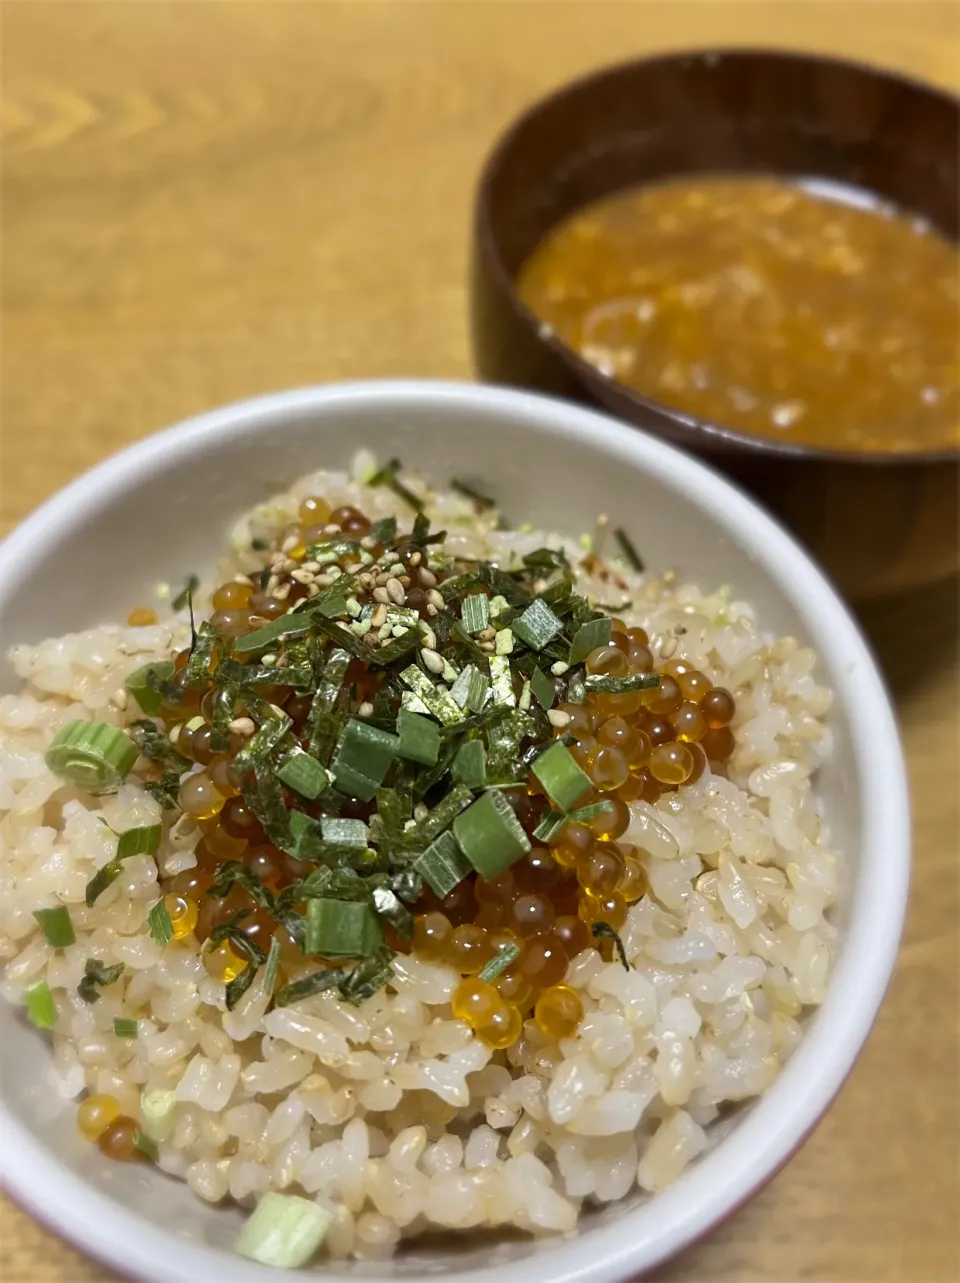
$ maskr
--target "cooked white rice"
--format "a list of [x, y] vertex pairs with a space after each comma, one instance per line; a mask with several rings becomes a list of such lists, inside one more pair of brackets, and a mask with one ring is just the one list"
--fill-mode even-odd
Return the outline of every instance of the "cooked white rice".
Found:
[[[379, 1259], [430, 1227], [514, 1226], [536, 1233], [571, 1230], [583, 1205], [619, 1199], [635, 1186], [661, 1191], [707, 1146], [712, 1125], [727, 1105], [764, 1093], [803, 1037], [802, 1011], [823, 1001], [835, 934], [827, 916], [838, 890], [839, 860], [821, 820], [814, 775], [831, 748], [824, 720], [831, 697], [815, 678], [816, 655], [792, 638], [773, 638], [732, 593], [628, 572], [617, 566], [630, 600], [617, 614], [647, 629], [656, 654], [687, 659], [736, 696], [736, 750], [726, 779], [710, 774], [655, 804], [634, 803], [626, 842], [638, 844], [653, 893], [631, 907], [623, 934], [631, 971], [587, 948], [571, 962], [566, 980], [582, 997], [585, 1015], [574, 1037], [552, 1042], [528, 1019], [522, 1039], [506, 1052], [490, 1052], [449, 1009], [459, 976], [445, 965], [400, 955], [389, 987], [355, 1009], [326, 994], [270, 1013], [258, 979], [233, 1013], [225, 1010], [224, 987], [206, 974], [193, 938], [158, 949], [144, 925], [159, 877], [192, 866], [199, 832], [188, 818], [166, 833], [157, 860], [138, 855], [92, 909], [84, 905], [86, 882], [115, 852], [114, 831], [156, 822], [162, 815], [152, 797], [130, 781], [113, 796], [94, 798], [63, 784], [44, 764], [44, 751], [60, 726], [90, 714], [121, 727], [140, 713], [123, 698], [124, 677], [152, 658], [166, 657], [185, 643], [182, 618], [135, 630], [110, 624], [17, 649], [10, 655], [23, 691], [0, 699], [0, 956], [7, 961], [1, 991], [13, 1004], [36, 981], [46, 980], [57, 1004], [50, 1089], [67, 1098], [109, 1092], [136, 1118], [144, 1091], [173, 1090], [177, 1101], [159, 1148], [159, 1165], [205, 1200], [253, 1206], [268, 1189], [307, 1195], [335, 1214], [322, 1251], [336, 1258]], [[316, 472], [244, 518], [232, 533], [233, 556], [219, 571], [251, 570], [250, 535], [273, 535], [309, 493], [356, 505], [372, 517], [407, 514], [389, 489], [369, 489], [343, 474]], [[578, 542], [539, 532], [499, 531], [458, 494], [434, 494], [427, 511], [450, 531], [451, 552], [489, 557], [551, 543], [582, 559]], [[61, 903], [69, 905], [77, 943], [56, 953], [39, 930], [32, 911]], [[92, 1006], [76, 990], [90, 957], [126, 964], [122, 978]], [[610, 602], [612, 588], [581, 573], [580, 591]], [[114, 1036], [116, 1017], [138, 1019], [137, 1040]]]

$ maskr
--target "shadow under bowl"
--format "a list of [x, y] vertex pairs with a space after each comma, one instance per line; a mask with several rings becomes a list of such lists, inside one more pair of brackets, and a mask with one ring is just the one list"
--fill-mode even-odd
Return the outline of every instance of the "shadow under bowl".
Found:
[[757, 173], [824, 178], [858, 187], [924, 218], [954, 241], [960, 224], [960, 101], [946, 93], [877, 68], [811, 55], [759, 50], [718, 50], [665, 55], [601, 70], [534, 104], [503, 136], [485, 165], [476, 196], [472, 272], [472, 335], [478, 374], [491, 382], [530, 387], [595, 406], [706, 459], [753, 493], [798, 535], [848, 598], [861, 600], [913, 588], [945, 578], [960, 568], [958, 533], [960, 450], [888, 454], [849, 453], [772, 441], [699, 419], [647, 398], [602, 374], [547, 331], [517, 295], [516, 274], [546, 233], [573, 210], [619, 189], [692, 173]]

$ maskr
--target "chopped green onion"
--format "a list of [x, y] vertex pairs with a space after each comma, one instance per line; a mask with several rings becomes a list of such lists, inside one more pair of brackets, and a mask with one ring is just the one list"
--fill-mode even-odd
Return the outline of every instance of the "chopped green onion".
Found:
[[403, 465], [399, 459], [394, 458], [381, 467], [368, 479], [367, 484], [372, 487], [384, 485], [416, 511], [420, 512], [424, 506], [422, 500], [402, 483], [399, 479], [399, 473]]
[[323, 968], [299, 980], [285, 986], [274, 994], [274, 1002], [277, 1007], [287, 1006], [339, 986], [345, 977], [345, 968]]
[[480, 789], [486, 784], [486, 754], [483, 743], [479, 740], [469, 740], [461, 745], [452, 763], [451, 772], [453, 779], [460, 781], [472, 789]]
[[148, 921], [151, 938], [161, 947], [170, 941], [173, 936], [172, 922], [162, 897], [152, 907], [148, 916]]
[[116, 859], [122, 860], [140, 854], [155, 855], [159, 849], [163, 831], [162, 825], [158, 824], [137, 827], [126, 830], [119, 835]]
[[200, 580], [195, 574], [191, 574], [188, 578], [184, 587], [171, 602], [171, 609], [176, 613], [191, 604], [193, 595], [200, 586]]
[[581, 625], [574, 637], [568, 660], [569, 664], [573, 665], [582, 661], [594, 650], [609, 644], [612, 632], [612, 623], [609, 616], [597, 619], [589, 620]]
[[91, 958], [86, 961], [84, 975], [78, 986], [78, 994], [86, 1003], [96, 1003], [101, 995], [96, 991], [100, 987], [106, 987], [116, 982], [125, 969], [125, 964], [121, 962], [108, 967], [98, 959]]
[[374, 797], [397, 753], [398, 741], [396, 736], [370, 724], [351, 718], [342, 732], [331, 763], [335, 786], [341, 792], [362, 801], [369, 801]]
[[25, 989], [23, 993], [28, 1018], [34, 1026], [39, 1029], [52, 1028], [57, 1023], [58, 1015], [49, 986], [45, 981], [40, 981]]
[[278, 971], [281, 948], [280, 940], [276, 936], [272, 939], [263, 975], [262, 984], [263, 992], [268, 995], [272, 995], [275, 985]]
[[393, 663], [407, 654], [418, 645], [420, 638], [419, 630], [411, 625], [399, 636], [368, 652], [368, 660], [371, 665], [378, 667]]
[[320, 820], [322, 838], [324, 842], [339, 846], [365, 848], [369, 839], [369, 832], [366, 823], [361, 819], [322, 816]]
[[115, 1036], [123, 1038], [132, 1039], [138, 1038], [138, 1021], [135, 1019], [121, 1018], [115, 1018], [113, 1024]]
[[408, 940], [412, 939], [414, 927], [413, 917], [394, 892], [386, 887], [379, 886], [374, 888], [372, 895], [374, 908], [379, 916], [390, 923], [401, 938]]
[[537, 597], [512, 624], [513, 633], [530, 648], [540, 651], [563, 630], [563, 624], [544, 601]]
[[464, 629], [469, 633], [477, 633], [488, 627], [489, 619], [487, 595], [481, 593], [467, 597], [463, 600], [461, 608], [461, 618]]
[[87, 884], [85, 890], [85, 904], [91, 908], [96, 901], [119, 876], [122, 871], [122, 863], [114, 858], [101, 867]]
[[482, 510], [496, 506], [495, 500], [481, 492], [467, 482], [454, 478], [449, 483], [451, 489], [472, 500]]
[[524, 565], [530, 572], [545, 576], [558, 569], [569, 570], [570, 566], [566, 553], [561, 549], [554, 549], [547, 547], [541, 547], [524, 556], [522, 560]]
[[391, 516], [379, 520], [372, 525], [370, 535], [379, 544], [390, 547], [395, 543], [397, 536], [397, 520], [395, 516]]
[[159, 1151], [155, 1140], [139, 1128], [133, 1133], [133, 1141], [135, 1148], [145, 1156], [151, 1162], [156, 1163], [159, 1158]]
[[302, 796], [313, 801], [327, 787], [328, 779], [326, 768], [315, 758], [297, 746], [287, 753], [278, 766], [277, 775], [289, 787]]
[[144, 1131], [157, 1141], [165, 1140], [173, 1133], [173, 1116], [176, 1105], [176, 1095], [173, 1089], [146, 1089], [141, 1093], [140, 1108], [140, 1115]]
[[588, 792], [593, 789], [593, 781], [581, 768], [566, 746], [558, 740], [532, 761], [531, 770], [543, 786], [549, 798], [563, 811], [569, 811]]
[[571, 703], [583, 703], [586, 695], [585, 680], [585, 676], [582, 669], [578, 669], [571, 676], [568, 682], [566, 697], [566, 702]]
[[466, 701], [466, 708], [478, 715], [484, 707], [490, 687], [490, 679], [487, 674], [480, 670], [475, 670], [471, 675]]
[[436, 723], [428, 718], [401, 708], [397, 717], [397, 727], [399, 742], [398, 755], [405, 759], [429, 766], [435, 765], [439, 756], [440, 746], [440, 731]]
[[549, 807], [545, 808], [533, 835], [540, 841], [548, 843], [556, 836], [566, 823], [573, 821], [585, 824], [606, 810], [610, 803], [606, 800], [586, 805], [569, 812], [554, 811]]
[[280, 616], [262, 627], [232, 641], [234, 653], [248, 653], [266, 649], [281, 638], [293, 636], [310, 631], [313, 621], [304, 611]]
[[322, 898], [308, 900], [307, 908], [304, 950], [306, 954], [334, 957], [370, 957], [382, 945], [382, 929], [370, 904], [364, 901], [350, 901]]
[[311, 544], [307, 549], [308, 558], [322, 564], [330, 564], [345, 556], [361, 557], [363, 550], [358, 540], [341, 539], [323, 543]]
[[516, 942], [510, 941], [482, 968], [478, 975], [478, 979], [487, 983], [493, 983], [516, 960], [520, 952], [520, 947]]
[[34, 915], [48, 943], [54, 948], [60, 949], [65, 948], [73, 944], [76, 938], [69, 912], [66, 906], [61, 905], [54, 908], [34, 911]]
[[238, 1254], [268, 1266], [281, 1269], [296, 1269], [306, 1264], [320, 1246], [333, 1219], [331, 1213], [314, 1201], [297, 1195], [275, 1193], [271, 1191], [264, 1194], [243, 1228], [234, 1246]]
[[610, 925], [604, 922], [595, 922], [592, 927], [592, 934], [595, 939], [608, 938], [613, 940], [622, 965], [625, 970], [629, 971], [630, 969], [625, 949], [621, 937]]
[[589, 692], [618, 694], [652, 688], [659, 685], [660, 677], [656, 673], [632, 674], [625, 677], [614, 677], [588, 674], [585, 679], [585, 690]]
[[632, 542], [623, 529], [618, 527], [613, 531], [614, 537], [619, 545], [624, 558], [634, 571], [641, 572], [645, 571], [645, 566]]
[[115, 727], [100, 722], [73, 721], [60, 730], [52, 742], [45, 755], [46, 764], [52, 772], [69, 783], [93, 793], [115, 792], [133, 766], [138, 756], [138, 748], [129, 737]]
[[531, 844], [511, 807], [499, 791], [493, 790], [485, 793], [452, 822], [454, 834], [462, 850], [481, 877], [486, 880], [492, 880], [529, 851]]
[[446, 725], [453, 725], [463, 719], [463, 712], [451, 695], [449, 690], [437, 686], [415, 665], [411, 665], [400, 672], [400, 679], [420, 698], [431, 714]]
[[530, 679], [530, 685], [533, 696], [544, 710], [549, 709], [553, 706], [556, 696], [556, 688], [554, 682], [537, 666]]
[[156, 681], [168, 681], [175, 673], [174, 661], [164, 660], [150, 663], [136, 670], [128, 676], [124, 684], [126, 691], [136, 699], [143, 712], [149, 716], [158, 715], [162, 701], [160, 693], [151, 684], [151, 677]]
[[413, 867], [439, 898], [443, 899], [466, 877], [473, 872], [473, 867], [462, 851], [453, 833], [447, 830], [438, 837], [416, 860]]

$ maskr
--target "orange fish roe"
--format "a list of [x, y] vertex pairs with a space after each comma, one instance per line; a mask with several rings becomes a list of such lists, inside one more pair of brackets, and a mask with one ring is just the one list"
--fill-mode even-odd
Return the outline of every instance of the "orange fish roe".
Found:
[[156, 611], [148, 607], [137, 607], [129, 613], [126, 621], [128, 626], [133, 627], [146, 627], [154, 625], [158, 622], [158, 616]]

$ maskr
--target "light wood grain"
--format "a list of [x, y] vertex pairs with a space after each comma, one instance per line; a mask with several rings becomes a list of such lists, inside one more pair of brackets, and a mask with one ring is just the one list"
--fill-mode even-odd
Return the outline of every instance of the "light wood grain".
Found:
[[[0, 516], [6, 528], [81, 469], [154, 429], [200, 409], [272, 388], [347, 377], [404, 374], [469, 377], [465, 268], [471, 189], [482, 156], [502, 126], [532, 97], [589, 67], [652, 50], [706, 43], [781, 44], [879, 60], [951, 87], [960, 67], [956, 4], [824, 0], [735, 2], [427, 3], [10, 3], [3, 3], [3, 450]], [[956, 587], [948, 584], [910, 602], [877, 606], [864, 617], [889, 674], [902, 721], [915, 807], [916, 867], [910, 916], [895, 981], [869, 1045], [837, 1103], [806, 1147], [757, 1199], [713, 1236], [656, 1275], [661, 1281], [939, 1283], [958, 1278], [958, 817]], [[0, 1273], [6, 1283], [78, 1283], [112, 1278], [6, 1203], [0, 1223]]]

